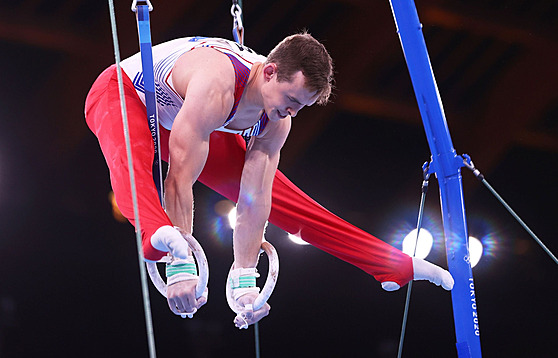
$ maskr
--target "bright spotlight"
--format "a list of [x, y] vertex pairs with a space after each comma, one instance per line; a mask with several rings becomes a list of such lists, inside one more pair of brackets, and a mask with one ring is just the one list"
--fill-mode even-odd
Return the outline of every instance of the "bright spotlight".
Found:
[[[418, 238], [418, 246], [417, 243], [417, 229], [413, 229], [404, 239], [402, 245], [402, 251], [410, 256], [412, 256], [423, 259], [427, 257], [431, 250], [433, 243], [433, 238], [431, 234], [425, 229], [421, 229]], [[415, 253], [415, 245], [417, 246]]]
[[477, 265], [481, 258], [483, 251], [483, 245], [480, 240], [476, 238], [471, 236], [470, 238], [469, 236], [469, 251], [471, 269]]
[[236, 228], [235, 227], [236, 221], [236, 217], [237, 211], [236, 206], [233, 206], [227, 215], [229, 224], [232, 229]]
[[300, 245], [308, 245], [310, 244], [300, 238], [299, 236], [292, 234], [291, 235], [289, 232], [288, 237], [293, 243]]

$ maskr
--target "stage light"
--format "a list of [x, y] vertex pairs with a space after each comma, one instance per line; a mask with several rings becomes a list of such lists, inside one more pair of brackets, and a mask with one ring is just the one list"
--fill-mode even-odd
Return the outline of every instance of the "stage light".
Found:
[[234, 229], [235, 227], [236, 221], [236, 217], [237, 211], [236, 206], [233, 206], [230, 210], [228, 214], [227, 213], [228, 222], [231, 228]]
[[300, 245], [308, 245], [310, 244], [300, 238], [299, 236], [292, 234], [291, 235], [289, 232], [288, 237], [293, 243]]
[[230, 210], [236, 206], [236, 203], [230, 200], [226, 199], [217, 202], [214, 207], [214, 210], [217, 215], [224, 217], [226, 217], [230, 211]]
[[470, 262], [471, 268], [472, 268], [476, 266], [480, 260], [483, 253], [483, 245], [480, 240], [476, 238], [471, 236], [470, 238], [469, 236], [469, 245], [468, 243], [469, 249]]
[[[404, 239], [402, 245], [402, 251], [410, 256], [413, 256], [419, 258], [423, 259], [427, 257], [431, 250], [433, 243], [433, 238], [429, 231], [425, 229], [421, 229], [419, 234], [417, 246], [417, 229], [413, 229]], [[415, 244], [416, 246], [416, 253], [415, 250]]]

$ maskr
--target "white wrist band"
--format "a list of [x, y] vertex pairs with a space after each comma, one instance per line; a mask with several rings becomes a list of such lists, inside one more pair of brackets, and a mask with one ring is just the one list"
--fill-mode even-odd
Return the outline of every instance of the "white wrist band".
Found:
[[196, 279], [198, 278], [196, 265], [193, 257], [189, 257], [184, 260], [174, 260], [166, 266], [167, 285], [171, 285], [175, 283], [183, 281]]

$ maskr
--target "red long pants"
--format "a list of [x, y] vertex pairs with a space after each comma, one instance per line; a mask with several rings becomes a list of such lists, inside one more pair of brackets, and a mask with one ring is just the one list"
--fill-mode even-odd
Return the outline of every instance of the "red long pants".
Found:
[[[325, 209], [292, 183], [284, 174], [277, 170], [274, 181], [272, 195], [272, 206], [269, 222], [288, 232], [297, 234], [303, 239], [314, 246], [358, 267], [373, 276], [380, 282], [392, 281], [402, 286], [412, 279], [413, 271], [411, 258], [399, 250], [350, 224]], [[87, 97], [85, 109], [86, 120], [90, 128], [97, 137], [109, 168], [111, 183], [118, 206], [124, 216], [135, 226], [131, 195], [127, 157], [123, 130], [116, 72], [114, 64], [102, 73], [92, 87]], [[125, 95], [139, 210], [144, 255], [147, 259], [157, 260], [166, 254], [151, 247], [150, 238], [159, 227], [172, 224], [159, 202], [158, 195], [152, 178], [153, 143], [147, 123], [145, 107], [139, 98], [129, 78], [123, 73]], [[238, 135], [214, 131], [210, 138], [210, 149], [206, 164], [198, 180], [232, 201], [237, 201], [246, 148], [244, 140]], [[162, 159], [167, 161], [169, 131], [161, 127], [160, 136]]]

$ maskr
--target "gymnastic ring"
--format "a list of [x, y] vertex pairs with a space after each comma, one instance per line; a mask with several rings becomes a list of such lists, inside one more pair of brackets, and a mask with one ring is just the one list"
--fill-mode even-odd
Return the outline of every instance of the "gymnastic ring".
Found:
[[[258, 295], [253, 304], [253, 310], [255, 311], [264, 306], [264, 305], [270, 297], [275, 287], [278, 278], [279, 270], [279, 261], [277, 253], [274, 247], [268, 241], [263, 241], [261, 245], [260, 253], [265, 252], [267, 255], [269, 263], [268, 273], [266, 281], [261, 291]], [[234, 266], [234, 263], [229, 272], [226, 285], [226, 297], [230, 308], [237, 314], [243, 310], [243, 307], [234, 300], [232, 293], [233, 290], [230, 284], [230, 276]]]
[[[201, 246], [198, 242], [192, 235], [186, 234], [181, 232], [182, 235], [187, 242], [196, 260], [199, 274], [198, 281], [196, 288], [196, 298], [198, 299], [203, 295], [208, 283], [209, 271], [207, 259]], [[161, 294], [165, 297], [167, 297], [167, 283], [161, 278], [156, 262], [146, 262], [147, 271], [154, 285]], [[167, 256], [158, 261], [159, 262], [167, 263], [171, 261], [171, 256]]]

